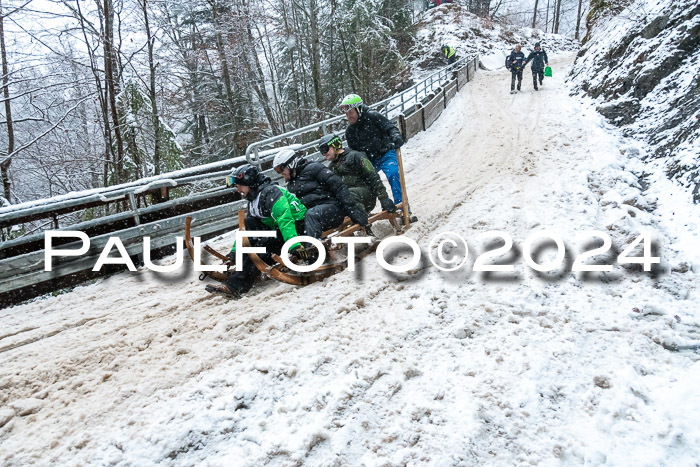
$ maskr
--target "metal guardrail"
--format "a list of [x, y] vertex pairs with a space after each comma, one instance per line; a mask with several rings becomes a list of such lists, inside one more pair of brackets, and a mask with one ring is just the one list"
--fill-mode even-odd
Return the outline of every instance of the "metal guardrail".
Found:
[[[97, 229], [98, 233], [90, 234], [91, 248], [85, 256], [58, 259], [52, 272], [44, 271], [43, 232], [38, 232], [0, 244], [0, 307], [5, 305], [62, 287], [75, 274], [79, 276], [93, 267], [109, 236], [118, 236], [130, 255], [138, 256], [142, 254], [143, 236], [150, 236], [152, 249], [174, 246], [177, 236], [183, 236], [184, 218], [188, 215], [193, 215], [192, 236], [210, 237], [235, 228], [236, 223], [235, 212], [246, 205], [244, 201], [224, 201], [231, 191], [219, 186], [187, 196], [143, 207], [136, 206], [135, 197], [152, 190], [182, 186], [187, 184], [220, 182], [230, 171], [230, 167], [248, 161], [259, 165], [272, 158], [279, 148], [267, 147], [286, 140], [294, 140], [308, 133], [320, 130], [327, 134], [334, 126], [342, 123], [346, 116], [342, 115], [251, 144], [248, 148], [245, 156], [177, 171], [117, 186], [66, 195], [45, 203], [35, 202], [27, 206], [17, 205], [0, 209], [0, 226], [9, 225], [28, 216], [51, 215], [59, 210], [88, 205], [92, 203], [121, 201], [129, 203], [130, 210], [53, 230], [86, 230]], [[396, 118], [407, 139], [426, 128], [436, 119], [455, 93], [454, 88], [461, 90], [463, 86], [476, 71], [478, 58], [474, 56], [465, 58], [432, 74], [406, 90], [371, 106], [390, 118]], [[318, 139], [312, 137], [312, 141], [297, 143], [300, 150], [306, 150], [317, 145]], [[104, 227], [132, 224], [104, 234]], [[269, 169], [264, 172], [274, 180], [281, 179], [274, 171]], [[410, 132], [406, 131], [407, 123], [414, 122]], [[72, 248], [69, 244], [62, 244], [60, 248]], [[443, 106], [434, 105], [441, 98]], [[313, 158], [318, 153], [313, 149]], [[154, 217], [158, 219], [151, 221], [146, 220]]]
[[[388, 118], [393, 118], [405, 113], [408, 107], [417, 105], [437, 87], [441, 86], [450, 79], [455, 71], [468, 65], [476, 59], [477, 55], [471, 55], [463, 58], [450, 65], [432, 73], [425, 78], [409, 88], [379, 102], [369, 105], [369, 109], [378, 110]], [[266, 157], [262, 156], [260, 149], [285, 140], [293, 140], [297, 137], [313, 132], [321, 131], [324, 135], [330, 133], [329, 129], [346, 119], [345, 115], [340, 115], [335, 117], [321, 121], [278, 135], [259, 141], [251, 143], [246, 150], [245, 156], [248, 162], [260, 167], [262, 163], [271, 159], [274, 155]], [[316, 139], [305, 143], [298, 143], [297, 148], [301, 151], [314, 147], [321, 139]]]
[[126, 199], [129, 193], [138, 194], [163, 187], [172, 187], [210, 178], [215, 169], [246, 161], [244, 156], [234, 158], [163, 174], [118, 185], [79, 192], [74, 192], [48, 199], [18, 204], [0, 208], [0, 222], [5, 223], [6, 220], [12, 220], [31, 215], [55, 211], [60, 209], [87, 204], [91, 202], [112, 202]]

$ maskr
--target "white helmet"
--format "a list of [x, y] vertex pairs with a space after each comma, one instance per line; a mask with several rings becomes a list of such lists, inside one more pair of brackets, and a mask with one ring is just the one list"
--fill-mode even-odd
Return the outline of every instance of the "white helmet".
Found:
[[300, 159], [301, 159], [296, 151], [292, 149], [288, 148], [284, 148], [275, 155], [273, 162], [273, 168], [281, 166], [289, 167], [291, 171], [296, 168]]

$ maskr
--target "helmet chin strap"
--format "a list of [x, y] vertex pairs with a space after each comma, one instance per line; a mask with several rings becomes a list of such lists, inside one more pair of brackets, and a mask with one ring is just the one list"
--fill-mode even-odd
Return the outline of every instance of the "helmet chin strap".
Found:
[[256, 186], [249, 186], [249, 190], [245, 197], [245, 199], [251, 202], [254, 201], [258, 194], [260, 190], [260, 185]]

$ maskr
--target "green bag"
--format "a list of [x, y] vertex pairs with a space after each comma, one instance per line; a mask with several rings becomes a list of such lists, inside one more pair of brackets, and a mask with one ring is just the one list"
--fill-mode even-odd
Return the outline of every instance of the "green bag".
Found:
[[544, 70], [544, 76], [551, 77], [552, 75], [552, 70], [550, 66], [546, 66], [546, 68]]

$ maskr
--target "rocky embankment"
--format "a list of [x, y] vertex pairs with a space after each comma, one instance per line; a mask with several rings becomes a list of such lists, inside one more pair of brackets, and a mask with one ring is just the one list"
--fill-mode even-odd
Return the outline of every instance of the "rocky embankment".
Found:
[[700, 151], [698, 143], [700, 139], [700, 76], [697, 65], [700, 61], [700, 4], [695, 0], [638, 0], [619, 3], [613, 8], [609, 2], [595, 1], [588, 19], [589, 30], [572, 71], [575, 92], [587, 94], [598, 101], [598, 111], [614, 124], [622, 128], [624, 135], [640, 139], [649, 144], [647, 158], [662, 158], [665, 173], [690, 190], [696, 203], [700, 201]]

